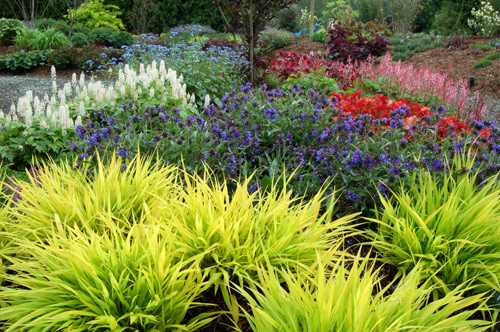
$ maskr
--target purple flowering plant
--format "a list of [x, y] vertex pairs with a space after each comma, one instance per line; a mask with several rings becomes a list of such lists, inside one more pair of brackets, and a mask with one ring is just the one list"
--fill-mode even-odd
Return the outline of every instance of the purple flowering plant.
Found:
[[[359, 211], [369, 214], [379, 195], [390, 196], [391, 190], [407, 182], [422, 168], [437, 174], [445, 172], [451, 167], [450, 162], [456, 154], [464, 155], [471, 150], [476, 156], [475, 167], [458, 172], [479, 172], [478, 179], [484, 179], [499, 170], [500, 130], [491, 123], [475, 122], [470, 133], [458, 135], [451, 128], [445, 136], [438, 135], [436, 123], [446, 114], [444, 108], [435, 111], [434, 115], [419, 119], [413, 127], [405, 128], [403, 120], [406, 111], [403, 106], [391, 113], [388, 119], [374, 120], [368, 115], [360, 115], [353, 119], [325, 97], [312, 89], [303, 91], [298, 85], [283, 89], [268, 90], [265, 86], [257, 89], [248, 84], [224, 96], [219, 105], [211, 104], [198, 114], [188, 114], [180, 107], [150, 106], [142, 108], [140, 112], [131, 105], [121, 107], [121, 116], [110, 119], [111, 112], [96, 112], [86, 125], [77, 128], [78, 139], [73, 149], [79, 153], [80, 161], [89, 160], [94, 154], [114, 151], [126, 159], [132, 157], [140, 149], [141, 153], [157, 153], [159, 162], [182, 164], [190, 171], [200, 169], [205, 162], [214, 172], [229, 179], [237, 179], [253, 174], [257, 186], [265, 186], [284, 172], [295, 173], [290, 185], [297, 194], [313, 194], [327, 181], [332, 180], [330, 185], [343, 193], [337, 205], [341, 214]], [[478, 135], [485, 128], [489, 128], [490, 136], [488, 140]]]

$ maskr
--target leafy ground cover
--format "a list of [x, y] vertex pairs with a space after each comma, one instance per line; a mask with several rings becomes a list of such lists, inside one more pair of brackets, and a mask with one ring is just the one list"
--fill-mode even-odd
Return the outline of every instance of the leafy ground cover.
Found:
[[[275, 76], [277, 88], [245, 83], [245, 51], [236, 41], [212, 37], [188, 36], [163, 39], [145, 35], [140, 42], [122, 48], [119, 59], [103, 55], [111, 82], [77, 77], [45, 99], [28, 94], [1, 121], [0, 142], [2, 163], [15, 171], [30, 169], [23, 178], [3, 177], [0, 213], [0, 328], [6, 331], [67, 329], [77, 331], [126, 330], [175, 331], [179, 330], [306, 331], [352, 330], [357, 331], [492, 331], [499, 313], [495, 297], [499, 290], [498, 211], [499, 129], [494, 122], [484, 121], [484, 108], [465, 80], [391, 61], [391, 56], [353, 63], [321, 58], [316, 54], [281, 53], [266, 73]], [[476, 97], [477, 103], [466, 109], [464, 99]], [[40, 159], [53, 161], [32, 164], [33, 153]], [[174, 32], [193, 30], [185, 25]]]

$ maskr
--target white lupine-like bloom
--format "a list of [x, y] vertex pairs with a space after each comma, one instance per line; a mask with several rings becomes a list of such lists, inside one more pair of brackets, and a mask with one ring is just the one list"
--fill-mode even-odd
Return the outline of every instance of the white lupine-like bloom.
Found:
[[53, 66], [51, 66], [51, 76], [52, 80], [55, 80], [57, 76], [56, 73], [56, 68]]
[[48, 129], [49, 127], [49, 126], [44, 118], [41, 118], [40, 121], [40, 127]]
[[[18, 121], [16, 114], [21, 115], [21, 120], [30, 125], [35, 118], [40, 121], [44, 114], [49, 121], [44, 120], [44, 125], [50, 126], [55, 125], [65, 129], [72, 127], [76, 122], [69, 115], [69, 108], [78, 109], [78, 117], [76, 123], [80, 123], [82, 118], [86, 116], [86, 107], [95, 108], [104, 103], [115, 105], [117, 100], [121, 98], [129, 98], [136, 101], [144, 91], [151, 97], [159, 94], [163, 95], [170, 94], [175, 98], [180, 99], [183, 105], [195, 105], [195, 95], [186, 93], [186, 86], [183, 82], [183, 75], [178, 76], [175, 71], [165, 66], [165, 62], [161, 61], [158, 65], [155, 61], [148, 65], [140, 64], [138, 72], [127, 65], [118, 71], [117, 79], [113, 84], [107, 85], [100, 81], [95, 81], [93, 76], [87, 84], [84, 74], [80, 74], [80, 79], [77, 84], [75, 73], [72, 77], [71, 83], [66, 83], [61, 90], [55, 89], [50, 97], [46, 94], [41, 102], [39, 98], [34, 99], [31, 90], [25, 96], [19, 99], [17, 107], [13, 106], [11, 119]], [[206, 104], [210, 102], [210, 96], [205, 97]]]
[[26, 97], [29, 103], [31, 103], [33, 100], [33, 94], [32, 90], [28, 90], [26, 93]]
[[81, 116], [86, 116], [85, 107], [85, 103], [82, 101], [80, 101], [79, 108], [79, 116], [78, 114], [79, 118]]
[[52, 106], [50, 105], [48, 105], [46, 109], [45, 116], [46, 114], [46, 117], [50, 119], [52, 116]]
[[207, 94], [205, 98], [204, 105], [204, 107], [206, 107], [210, 104], [211, 100], [209, 94]]
[[54, 79], [52, 82], [52, 89], [54, 95], [57, 91], [57, 83]]
[[75, 127], [82, 124], [81, 116], [79, 115], [78, 115], [75, 121]]

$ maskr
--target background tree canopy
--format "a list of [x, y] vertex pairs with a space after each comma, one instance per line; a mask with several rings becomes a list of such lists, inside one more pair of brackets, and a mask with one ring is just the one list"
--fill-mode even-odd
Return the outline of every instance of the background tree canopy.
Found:
[[[171, 28], [182, 24], [195, 23], [209, 26], [220, 31], [224, 29], [224, 23], [219, 11], [212, 0], [152, 0], [157, 6], [157, 14], [149, 21], [149, 31], [157, 33], [166, 32]], [[417, 18], [416, 22], [415, 31], [432, 31], [443, 34], [458, 33], [468, 30], [467, 19], [471, 18], [471, 9], [479, 6], [479, 0], [421, 0], [422, 9]], [[51, 2], [51, 5], [45, 14], [45, 18], [62, 19], [66, 12], [63, 0], [38, 0], [39, 6], [43, 7], [46, 2]], [[132, 30], [129, 13], [133, 7], [133, 0], [104, 0], [105, 3], [119, 6], [122, 11], [122, 19], [128, 30]], [[21, 17], [17, 9], [13, 12], [9, 3], [14, 0], [0, 1], [0, 17], [15, 18]], [[321, 17], [321, 13], [332, 0], [315, 0], [315, 14]], [[357, 10], [361, 8], [363, 0], [347, 0], [352, 7]], [[383, 0], [385, 15], [390, 15], [390, 0]], [[308, 8], [311, 0], [300, 0], [297, 8]], [[495, 9], [500, 11], [500, 0], [489, 0]]]

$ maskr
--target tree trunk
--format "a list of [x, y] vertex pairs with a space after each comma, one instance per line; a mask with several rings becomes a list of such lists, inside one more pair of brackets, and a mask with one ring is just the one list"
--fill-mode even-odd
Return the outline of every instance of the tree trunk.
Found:
[[314, 14], [315, 0], [311, 0], [310, 5], [310, 20], [309, 29], [310, 35], [312, 38], [314, 26]]
[[254, 55], [255, 37], [254, 30], [253, 9], [253, 5], [251, 1], [249, 11], [249, 18], [250, 36], [249, 51], [250, 73], [250, 81], [252, 84], [252, 86], [255, 82], [254, 65]]

